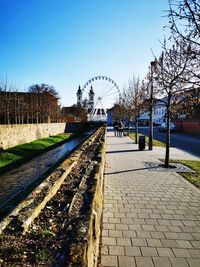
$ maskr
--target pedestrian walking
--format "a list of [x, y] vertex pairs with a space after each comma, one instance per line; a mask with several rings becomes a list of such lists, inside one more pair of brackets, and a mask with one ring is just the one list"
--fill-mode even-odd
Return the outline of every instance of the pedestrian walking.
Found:
[[118, 133], [119, 123], [116, 119], [113, 124], [114, 130], [114, 135], [117, 136], [118, 136]]
[[122, 137], [123, 136], [123, 132], [124, 126], [121, 120], [119, 123], [118, 130], [119, 128], [119, 137]]

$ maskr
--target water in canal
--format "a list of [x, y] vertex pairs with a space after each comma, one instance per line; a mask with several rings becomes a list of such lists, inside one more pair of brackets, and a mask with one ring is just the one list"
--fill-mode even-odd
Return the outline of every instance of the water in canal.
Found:
[[[0, 176], [0, 206], [6, 201], [19, 191], [21, 190], [36, 178], [41, 176], [44, 172], [48, 170], [52, 164], [54, 164], [65, 154], [66, 154], [76, 147], [81, 141], [81, 138], [76, 138], [63, 144], [55, 148], [28, 161], [22, 165], [11, 170], [1, 175]], [[89, 135], [90, 133], [86, 134]]]

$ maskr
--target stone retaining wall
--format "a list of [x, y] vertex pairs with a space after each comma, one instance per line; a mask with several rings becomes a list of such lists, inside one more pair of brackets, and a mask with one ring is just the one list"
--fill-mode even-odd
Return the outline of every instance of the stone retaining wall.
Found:
[[42, 138], [48, 137], [51, 135], [56, 135], [60, 133], [65, 133], [66, 123], [42, 123], [40, 124], [34, 124], [12, 125], [0, 125], [0, 149], [6, 149], [18, 145], [26, 143]]

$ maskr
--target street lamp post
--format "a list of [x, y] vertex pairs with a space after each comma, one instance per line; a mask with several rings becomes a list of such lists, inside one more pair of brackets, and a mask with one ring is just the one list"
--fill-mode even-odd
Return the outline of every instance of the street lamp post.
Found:
[[151, 61], [150, 66], [150, 77], [151, 81], [150, 96], [150, 104], [149, 121], [149, 150], [152, 150], [153, 148], [153, 69], [156, 63], [156, 61]]

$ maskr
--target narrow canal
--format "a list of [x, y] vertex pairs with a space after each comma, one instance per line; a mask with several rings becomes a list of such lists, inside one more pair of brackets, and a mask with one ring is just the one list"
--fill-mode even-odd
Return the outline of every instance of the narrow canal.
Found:
[[52, 165], [56, 164], [63, 156], [68, 154], [84, 140], [87, 137], [92, 134], [89, 132], [85, 134], [84, 138], [76, 138], [61, 145], [55, 148], [28, 161], [22, 165], [11, 170], [1, 175], [0, 176], [0, 208], [10, 199], [16, 194], [20, 191], [24, 190], [28, 185], [36, 179], [39, 178], [46, 172], [50, 169]]

